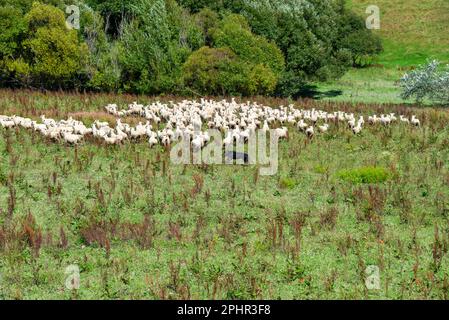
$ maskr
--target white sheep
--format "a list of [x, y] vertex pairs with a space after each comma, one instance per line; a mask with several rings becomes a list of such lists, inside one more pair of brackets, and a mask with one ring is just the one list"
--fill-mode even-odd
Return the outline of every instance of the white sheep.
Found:
[[283, 128], [279, 128], [275, 130], [276, 136], [280, 138], [281, 139], [287, 139], [288, 137], [288, 129], [285, 127], [281, 127]]
[[416, 126], [420, 126], [420, 120], [415, 117], [417, 116], [413, 115], [410, 122], [411, 122], [412, 125]]
[[308, 138], [313, 138], [314, 134], [314, 128], [315, 127], [312, 126], [308, 127], [305, 131], [305, 132]]
[[322, 133], [324, 133], [328, 131], [329, 125], [326, 123], [320, 126], [318, 126], [319, 131]]

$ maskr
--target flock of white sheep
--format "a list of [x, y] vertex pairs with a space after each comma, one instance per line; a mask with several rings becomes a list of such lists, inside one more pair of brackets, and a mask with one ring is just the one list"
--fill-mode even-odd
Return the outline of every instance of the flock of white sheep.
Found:
[[[235, 140], [246, 141], [250, 135], [258, 129], [265, 131], [273, 129], [280, 138], [288, 138], [287, 126], [294, 127], [303, 132], [310, 138], [319, 133], [326, 133], [332, 123], [346, 123], [349, 130], [356, 134], [360, 134], [365, 126], [365, 117], [339, 111], [329, 112], [314, 109], [308, 110], [298, 109], [293, 106], [274, 108], [257, 104], [256, 102], [238, 103], [233, 99], [229, 101], [202, 100], [200, 101], [183, 101], [179, 103], [164, 103], [158, 102], [148, 105], [144, 105], [136, 103], [130, 104], [126, 110], [120, 110], [116, 104], [110, 104], [104, 108], [108, 113], [117, 117], [116, 125], [112, 128], [109, 123], [97, 120], [89, 127], [82, 122], [71, 118], [58, 121], [41, 116], [41, 122], [18, 116], [8, 116], [0, 115], [0, 125], [7, 129], [20, 127], [35, 131], [55, 141], [64, 141], [69, 144], [78, 144], [88, 135], [102, 140], [107, 144], [119, 144], [125, 141], [147, 139], [150, 146], [160, 145], [167, 146], [182, 136], [189, 135], [193, 148], [202, 148], [210, 141], [210, 137], [205, 128], [221, 130], [225, 134], [224, 145], [232, 145]], [[392, 114], [372, 115], [367, 118], [367, 124], [388, 126], [396, 123], [402, 123], [416, 126], [420, 126], [420, 120], [413, 116], [409, 118]], [[120, 120], [128, 116], [141, 117], [147, 119], [134, 126], [124, 123]]]

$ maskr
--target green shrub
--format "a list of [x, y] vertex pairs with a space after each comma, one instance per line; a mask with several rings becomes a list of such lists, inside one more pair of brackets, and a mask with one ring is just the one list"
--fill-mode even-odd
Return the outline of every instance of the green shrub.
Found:
[[[33, 0], [0, 0], [0, 6], [12, 6], [17, 9], [21, 11], [24, 14], [31, 10], [33, 3], [38, 2], [40, 2], [57, 7], [61, 9], [65, 8], [66, 5], [65, 0], [45, 0], [41, 1]], [[72, 2], [69, 3], [72, 4]]]
[[0, 7], [0, 83], [6, 85], [12, 85], [12, 83], [28, 83], [30, 74], [29, 65], [20, 57], [23, 49], [22, 46], [22, 41], [26, 34], [27, 26], [21, 10], [15, 7], [9, 5]]
[[121, 77], [122, 71], [121, 67], [118, 62], [118, 58], [119, 54], [118, 46], [116, 42], [107, 45], [108, 50], [97, 52], [94, 56], [94, 60], [90, 69], [88, 86], [92, 89], [100, 91], [100, 90], [109, 91], [114, 91], [118, 90], [121, 86]]
[[252, 33], [247, 20], [241, 15], [232, 14], [224, 18], [217, 29], [213, 33], [212, 37], [213, 37], [214, 46], [219, 47], [227, 47], [233, 50], [241, 59], [250, 64], [259, 65], [259, 64], [271, 69], [274, 74], [279, 75], [283, 72], [285, 62], [281, 51], [275, 44], [260, 36], [257, 36]]
[[1, 65], [0, 63], [0, 67], [7, 75], [8, 81], [19, 83], [22, 85], [27, 85], [31, 84], [32, 80], [31, 68], [29, 64], [21, 57], [15, 59], [5, 59]]
[[282, 52], [272, 43], [261, 37], [253, 35], [246, 19], [239, 15], [228, 15], [219, 23], [215, 20], [216, 18], [210, 11], [202, 10], [198, 17], [202, 17], [200, 25], [206, 33], [211, 35], [211, 40], [215, 48], [205, 47], [193, 53], [184, 64], [183, 71], [183, 83], [187, 89], [201, 94], [222, 95], [231, 94], [236, 95], [265, 95], [273, 93], [276, 87], [284, 66]]
[[250, 71], [248, 75], [248, 81], [247, 92], [251, 95], [264, 95], [273, 93], [277, 85], [278, 79], [275, 73], [269, 68], [262, 64], [258, 64], [253, 67]]
[[345, 48], [351, 52], [353, 56], [353, 65], [356, 67], [364, 67], [368, 66], [373, 63], [375, 55], [376, 55], [382, 51], [382, 46], [380, 38], [369, 30], [364, 28], [362, 28], [363, 24], [363, 18], [360, 24], [361, 24], [360, 28], [349, 32], [341, 41], [341, 47]]
[[277, 77], [269, 68], [261, 64], [256, 65], [250, 64], [244, 61], [229, 48], [210, 48], [206, 46], [190, 55], [183, 67], [182, 71], [183, 75], [183, 84], [187, 91], [192, 91], [196, 94], [211, 95], [266, 95], [274, 92], [277, 82]]
[[361, 183], [366, 184], [381, 183], [386, 181], [391, 178], [391, 173], [386, 168], [380, 167], [364, 167], [360, 168], [338, 171], [337, 175], [340, 179], [356, 184]]
[[203, 47], [191, 55], [183, 66], [183, 80], [185, 87], [200, 94], [225, 95], [229, 94], [234, 95], [244, 90], [247, 86], [247, 80], [245, 74], [247, 73], [245, 65], [240, 61], [233, 51], [228, 48], [215, 48]]

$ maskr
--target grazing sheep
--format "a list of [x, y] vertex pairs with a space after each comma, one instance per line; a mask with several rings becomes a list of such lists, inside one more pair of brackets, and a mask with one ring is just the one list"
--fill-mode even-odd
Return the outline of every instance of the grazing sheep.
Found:
[[356, 126], [356, 122], [354, 118], [350, 119], [348, 122], [349, 128], [351, 128], [351, 129], [355, 127]]
[[380, 120], [381, 124], [385, 125], [385, 126], [390, 124], [391, 123], [391, 119], [390, 116], [386, 115], [388, 116], [384, 116], [382, 113]]
[[359, 124], [353, 128], [352, 129], [352, 130], [354, 134], [358, 134], [361, 133], [362, 129], [362, 126]]
[[226, 137], [223, 141], [223, 145], [226, 146], [228, 146], [232, 144], [233, 142], [233, 136], [231, 132], [228, 132], [227, 136]]
[[285, 127], [281, 127], [283, 128], [277, 128], [275, 132], [277, 136], [281, 139], [287, 139], [288, 137], [288, 129]]
[[321, 126], [318, 126], [319, 131], [322, 133], [324, 133], [328, 131], [329, 125], [327, 124], [325, 124]]
[[[0, 126], [5, 129], [16, 128], [22, 128], [32, 130], [55, 141], [62, 140], [69, 144], [77, 144], [86, 136], [91, 135], [96, 139], [111, 145], [139, 139], [147, 136], [150, 147], [158, 145], [168, 146], [182, 136], [190, 136], [192, 145], [196, 149], [204, 148], [210, 141], [209, 133], [201, 131], [204, 122], [210, 128], [215, 128], [227, 134], [222, 143], [225, 147], [233, 144], [234, 140], [246, 143], [259, 127], [265, 133], [278, 124], [287, 124], [293, 126], [304, 132], [309, 138], [313, 138], [316, 129], [321, 133], [328, 132], [332, 123], [344, 122], [355, 135], [362, 132], [366, 120], [363, 116], [341, 111], [329, 112], [314, 109], [310, 110], [297, 109], [292, 105], [273, 108], [250, 102], [242, 103], [237, 103], [234, 99], [230, 102], [225, 100], [217, 101], [202, 99], [200, 102], [187, 100], [177, 103], [172, 101], [167, 104], [158, 102], [147, 105], [142, 105], [135, 102], [129, 105], [127, 109], [120, 110], [116, 104], [108, 104], [105, 108], [108, 113], [118, 117], [115, 127], [110, 127], [107, 121], [95, 120], [90, 128], [86, 127], [83, 122], [70, 118], [57, 121], [41, 115], [40, 122], [18, 116], [8, 116], [0, 115]], [[410, 119], [402, 115], [397, 116], [393, 113], [379, 115], [372, 115], [367, 118], [367, 122], [372, 125], [379, 123], [388, 126], [398, 122], [419, 127], [421, 121], [414, 116]], [[146, 123], [139, 122], [135, 127], [122, 122], [122, 118], [133, 115], [143, 117], [147, 119]], [[286, 126], [275, 129], [275, 134], [281, 139], [288, 139], [288, 130]], [[157, 124], [157, 129], [162, 123], [162, 129], [153, 133], [151, 123]]]
[[298, 123], [297, 126], [298, 129], [302, 131], [306, 130], [307, 129], [309, 125], [306, 123], [301, 119]]
[[409, 124], [410, 122], [411, 121], [407, 118], [406, 118], [402, 115], [400, 115], [400, 121], [404, 123]]
[[7, 129], [15, 127], [15, 125], [14, 121], [10, 120], [1, 120], [0, 118], [0, 124], [2, 127]]
[[94, 123], [97, 127], [101, 128], [103, 127], [107, 127], [109, 126], [108, 122], [102, 122], [98, 120], [97, 119]]
[[150, 138], [149, 139], [149, 143], [150, 147], [152, 147], [158, 144], [158, 141], [155, 134], [153, 136], [152, 134]]
[[109, 145], [113, 145], [118, 144], [119, 140], [120, 139], [116, 139], [118, 138], [114, 136], [108, 137], [110, 136], [106, 136], [102, 139], [104, 139], [105, 143]]
[[162, 145], [166, 147], [170, 146], [171, 140], [170, 142], [170, 138], [166, 135], [164, 135], [161, 140]]
[[70, 133], [65, 133], [65, 131], [62, 135], [62, 136], [66, 143], [73, 144], [75, 145], [79, 143], [83, 137], [82, 135], [78, 135]]
[[411, 122], [412, 125], [416, 126], [420, 126], [420, 120], [415, 117], [415, 115], [413, 115], [410, 122]]
[[308, 138], [311, 138], [309, 139], [313, 138], [314, 134], [314, 128], [315, 127], [311, 126], [307, 128], [305, 132]]

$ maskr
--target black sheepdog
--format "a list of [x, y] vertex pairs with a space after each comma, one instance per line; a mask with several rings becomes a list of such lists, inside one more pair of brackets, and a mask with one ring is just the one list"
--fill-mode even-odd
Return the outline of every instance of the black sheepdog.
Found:
[[245, 164], [248, 164], [249, 162], [249, 157], [247, 153], [243, 153], [234, 151], [228, 151], [224, 153], [227, 159], [239, 160], [243, 160]]

